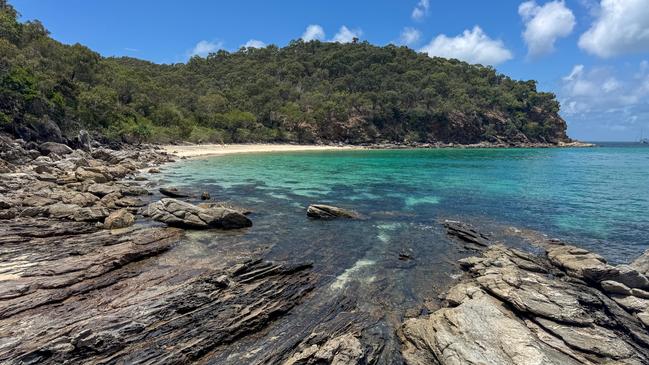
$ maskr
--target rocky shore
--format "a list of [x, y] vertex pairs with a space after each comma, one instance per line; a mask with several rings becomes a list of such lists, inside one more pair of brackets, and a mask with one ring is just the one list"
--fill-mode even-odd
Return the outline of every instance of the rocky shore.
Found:
[[[613, 266], [594, 253], [555, 240], [537, 239], [530, 252], [515, 248], [467, 224], [450, 221], [442, 222], [450, 241], [475, 255], [459, 261], [464, 274], [442, 297], [444, 305], [405, 313], [389, 320], [398, 323], [394, 328], [384, 324], [386, 314], [362, 311], [362, 297], [336, 295], [305, 309], [314, 292], [331, 282], [323, 279], [310, 261], [268, 261], [261, 252], [242, 246], [235, 250], [221, 249], [218, 261], [203, 265], [167, 254], [187, 243], [185, 237], [192, 232], [206, 232], [217, 243], [222, 229], [244, 229], [255, 223], [248, 210], [211, 200], [209, 195], [179, 191], [149, 182], [147, 172], [155, 173], [175, 157], [151, 146], [114, 150], [89, 142], [76, 149], [57, 143], [30, 144], [0, 135], [0, 334], [0, 364], [121, 363], [383, 364], [400, 363], [419, 364], [649, 364], [649, 252], [630, 265]], [[303, 218], [319, 225], [330, 219], [363, 218], [361, 213], [314, 203]], [[403, 251], [395, 259], [401, 266], [413, 265], [418, 252]], [[290, 315], [294, 312], [304, 313], [297, 323]]]

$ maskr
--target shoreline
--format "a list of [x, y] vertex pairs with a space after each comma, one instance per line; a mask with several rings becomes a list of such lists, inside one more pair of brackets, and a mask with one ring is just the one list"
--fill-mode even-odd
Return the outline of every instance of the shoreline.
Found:
[[[380, 284], [365, 292], [351, 285], [333, 295], [321, 268], [327, 265], [326, 258], [308, 261], [298, 255], [279, 260], [268, 253], [272, 247], [262, 242], [250, 246], [219, 240], [223, 228], [237, 228], [245, 212], [219, 205], [219, 201], [195, 196], [191, 191], [164, 189], [178, 195], [176, 200], [161, 192], [164, 181], [138, 172], [174, 161], [168, 154], [150, 147], [116, 150], [100, 147], [87, 152], [52, 143], [41, 144], [36, 151], [23, 141], [2, 139], [0, 134], [0, 223], [5, 267], [0, 283], [0, 328], [14, 342], [0, 350], [0, 363], [33, 360], [43, 363], [122, 362], [151, 361], [155, 362], [274, 363], [334, 363], [338, 354], [349, 354], [348, 364], [363, 364], [367, 358], [386, 358], [391, 363], [424, 364], [435, 358], [442, 365], [480, 361], [525, 364], [533, 360], [551, 364], [646, 363], [649, 353], [649, 251], [627, 265], [614, 266], [595, 253], [537, 233], [518, 230], [502, 235], [461, 221], [441, 220], [435, 223], [442, 241], [449, 244], [452, 280], [440, 286], [440, 280], [424, 266], [428, 283], [421, 282], [434, 294], [395, 309], [371, 295]], [[227, 225], [202, 231], [215, 245], [209, 261], [199, 257], [189, 238], [197, 231], [198, 219], [224, 218], [224, 208], [230, 217]], [[405, 244], [402, 251], [390, 251], [383, 266], [406, 273], [418, 265], [430, 265], [426, 251], [408, 250]], [[318, 225], [306, 213], [301, 224]], [[371, 304], [372, 311], [355, 303], [359, 300]], [[374, 336], [377, 323], [386, 330]], [[398, 319], [393, 322], [383, 319], [397, 313]], [[356, 263], [342, 273], [354, 272]], [[178, 218], [189, 225], [178, 225]]]
[[271, 144], [267, 143], [255, 144], [195, 144], [159, 145], [162, 151], [181, 158], [193, 158], [247, 153], [291, 152], [314, 151], [359, 150], [382, 150], [405, 149], [470, 149], [493, 148], [584, 148], [595, 147], [595, 144], [576, 141], [574, 142], [554, 144], [540, 143], [525, 143], [514, 145], [481, 142], [476, 144], [437, 143], [433, 144], [426, 143], [410, 144], [396, 144], [390, 143], [382, 144], [360, 145], [324, 145], [312, 144], [308, 145], [286, 144]]

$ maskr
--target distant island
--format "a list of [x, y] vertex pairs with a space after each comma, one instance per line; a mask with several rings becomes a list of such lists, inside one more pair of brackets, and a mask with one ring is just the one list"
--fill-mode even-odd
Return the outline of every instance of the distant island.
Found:
[[170, 143], [181, 142], [204, 143], [397, 144], [488, 144], [514, 146], [539, 144], [556, 145], [572, 142], [566, 134], [566, 123], [558, 114], [560, 106], [554, 94], [537, 91], [535, 81], [515, 81], [489, 66], [473, 65], [453, 59], [432, 58], [408, 48], [391, 45], [380, 47], [357, 41], [347, 44], [297, 40], [282, 48], [273, 45], [262, 48], [242, 48], [236, 52], [219, 51], [204, 58], [194, 56], [186, 63], [163, 65], [131, 58], [106, 58], [82, 45], [65, 45], [53, 39], [39, 21], [20, 22], [14, 8], [3, 0], [0, 4], [0, 117], [0, 129], [26, 141], [51, 141], [69, 143], [80, 130], [89, 130], [94, 139], [109, 143]]

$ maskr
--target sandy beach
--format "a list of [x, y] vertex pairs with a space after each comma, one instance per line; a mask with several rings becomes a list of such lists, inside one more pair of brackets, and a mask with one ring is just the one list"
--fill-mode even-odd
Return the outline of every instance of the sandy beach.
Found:
[[303, 151], [342, 150], [347, 149], [360, 149], [363, 147], [349, 146], [336, 146], [314, 145], [267, 144], [229, 144], [225, 145], [217, 144], [202, 144], [200, 145], [167, 145], [161, 146], [165, 151], [179, 157], [195, 157], [225, 155], [240, 153], [278, 152]]

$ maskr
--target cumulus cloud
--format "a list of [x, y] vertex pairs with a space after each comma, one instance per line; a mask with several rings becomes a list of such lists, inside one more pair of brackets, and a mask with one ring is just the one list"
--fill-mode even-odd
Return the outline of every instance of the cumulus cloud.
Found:
[[265, 47], [265, 43], [259, 40], [252, 39], [248, 41], [241, 47], [252, 48], [261, 48]]
[[487, 65], [497, 65], [513, 58], [512, 52], [506, 48], [501, 40], [495, 40], [486, 35], [479, 26], [475, 26], [472, 30], [465, 30], [462, 34], [455, 37], [449, 37], [443, 34], [436, 37], [427, 45], [419, 50], [426, 53], [431, 57], [435, 56], [459, 59], [471, 63], [477, 63]]
[[348, 43], [352, 42], [353, 38], [359, 38], [362, 34], [362, 30], [358, 29], [350, 29], [344, 25], [343, 25], [335, 35], [332, 42], [344, 43]]
[[410, 27], [405, 27], [400, 36], [400, 40], [402, 44], [409, 45], [416, 43], [420, 40], [421, 36], [421, 32], [418, 30], [414, 28]]
[[605, 58], [622, 54], [633, 53], [649, 52], [649, 2], [645, 0], [601, 0], [598, 15], [591, 26], [579, 39], [579, 46], [587, 52]]
[[307, 27], [301, 38], [306, 42], [314, 40], [323, 40], [325, 37], [325, 33], [323, 29], [320, 25], [314, 24], [308, 26]]
[[417, 4], [415, 8], [413, 10], [411, 15], [412, 19], [416, 20], [420, 20], [424, 18], [429, 12], [430, 4], [430, 0], [420, 0]]
[[637, 139], [637, 135], [642, 128], [649, 129], [649, 62], [643, 60], [633, 72], [623, 71], [610, 67], [592, 67], [588, 68], [582, 65], [575, 65], [569, 74], [562, 78], [560, 87], [557, 94], [562, 106], [561, 113], [575, 130], [581, 130], [582, 138], [600, 140], [618, 140], [623, 139], [630, 140]]
[[552, 1], [540, 6], [533, 0], [520, 4], [518, 11], [523, 20], [525, 27], [523, 34], [523, 38], [528, 47], [528, 56], [535, 57], [551, 53], [554, 49], [555, 41], [559, 38], [568, 36], [572, 31], [575, 25], [575, 17], [572, 11], [566, 7], [564, 1]]
[[562, 79], [562, 85], [559, 95], [563, 106], [562, 110], [567, 116], [584, 117], [594, 120], [609, 113], [608, 118], [614, 118], [618, 126], [623, 122], [624, 116], [636, 116], [633, 120], [637, 120], [639, 115], [644, 115], [645, 119], [649, 116], [649, 69], [646, 61], [642, 61], [637, 70], [632, 76], [620, 77], [614, 68], [595, 67], [587, 70], [583, 65], [575, 65], [570, 73]]
[[190, 52], [190, 56], [199, 56], [204, 57], [211, 53], [212, 53], [222, 48], [223, 45], [222, 42], [212, 42], [204, 40], [200, 40]]

